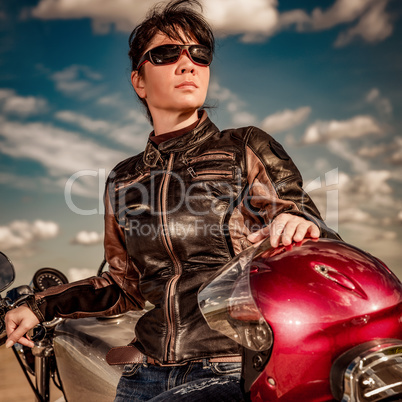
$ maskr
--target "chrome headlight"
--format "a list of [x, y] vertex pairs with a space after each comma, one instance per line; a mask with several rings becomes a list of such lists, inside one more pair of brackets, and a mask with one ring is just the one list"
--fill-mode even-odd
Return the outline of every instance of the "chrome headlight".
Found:
[[390, 339], [380, 339], [360, 345], [350, 350], [339, 357], [334, 363], [331, 370], [331, 389], [335, 398], [344, 402], [357, 402], [394, 401], [402, 400], [402, 340]]

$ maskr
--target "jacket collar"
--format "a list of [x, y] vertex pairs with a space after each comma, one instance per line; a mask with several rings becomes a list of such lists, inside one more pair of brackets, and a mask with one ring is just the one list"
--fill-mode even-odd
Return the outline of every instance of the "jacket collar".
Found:
[[160, 161], [161, 154], [173, 152], [184, 152], [193, 147], [205, 141], [215, 133], [219, 131], [217, 127], [213, 124], [204, 110], [204, 113], [201, 119], [201, 123], [195, 128], [189, 132], [178, 137], [166, 141], [160, 144], [157, 149], [149, 139], [143, 155], [143, 161], [145, 165], [152, 168], [157, 166], [159, 159]]

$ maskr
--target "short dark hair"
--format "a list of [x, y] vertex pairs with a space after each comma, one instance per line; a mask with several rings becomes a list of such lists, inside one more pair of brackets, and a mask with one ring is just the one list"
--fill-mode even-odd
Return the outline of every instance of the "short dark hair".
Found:
[[[136, 70], [140, 59], [156, 34], [159, 32], [172, 39], [182, 41], [195, 39], [198, 43], [207, 46], [214, 53], [215, 43], [214, 36], [210, 26], [200, 12], [194, 11], [194, 6], [198, 6], [202, 12], [202, 6], [198, 0], [174, 0], [164, 4], [160, 3], [151, 9], [142, 23], [133, 30], [129, 37], [129, 50], [128, 54], [131, 61], [131, 67], [132, 71]], [[143, 98], [139, 98], [146, 110], [148, 118], [152, 124], [152, 117], [146, 102]]]

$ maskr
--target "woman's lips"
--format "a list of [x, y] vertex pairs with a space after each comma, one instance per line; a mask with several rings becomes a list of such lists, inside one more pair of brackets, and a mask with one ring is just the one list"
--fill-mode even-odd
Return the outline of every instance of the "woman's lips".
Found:
[[192, 81], [183, 81], [183, 82], [176, 86], [176, 88], [198, 88], [198, 86]]

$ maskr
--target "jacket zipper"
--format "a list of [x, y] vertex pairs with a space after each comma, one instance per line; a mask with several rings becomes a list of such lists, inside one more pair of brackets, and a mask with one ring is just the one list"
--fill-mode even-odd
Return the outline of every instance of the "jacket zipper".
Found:
[[[162, 240], [165, 247], [174, 265], [174, 276], [169, 281], [167, 285], [166, 298], [165, 304], [166, 308], [165, 313], [167, 321], [167, 333], [165, 342], [164, 361], [174, 360], [174, 341], [175, 323], [174, 300], [175, 293], [177, 282], [182, 272], [182, 267], [180, 261], [174, 252], [167, 225], [167, 218], [166, 214], [167, 206], [167, 194], [173, 162], [174, 155], [172, 152], [167, 165], [167, 169], [162, 179], [160, 187], [159, 200], [160, 222], [161, 226]], [[172, 359], [168, 359], [170, 355]]]

